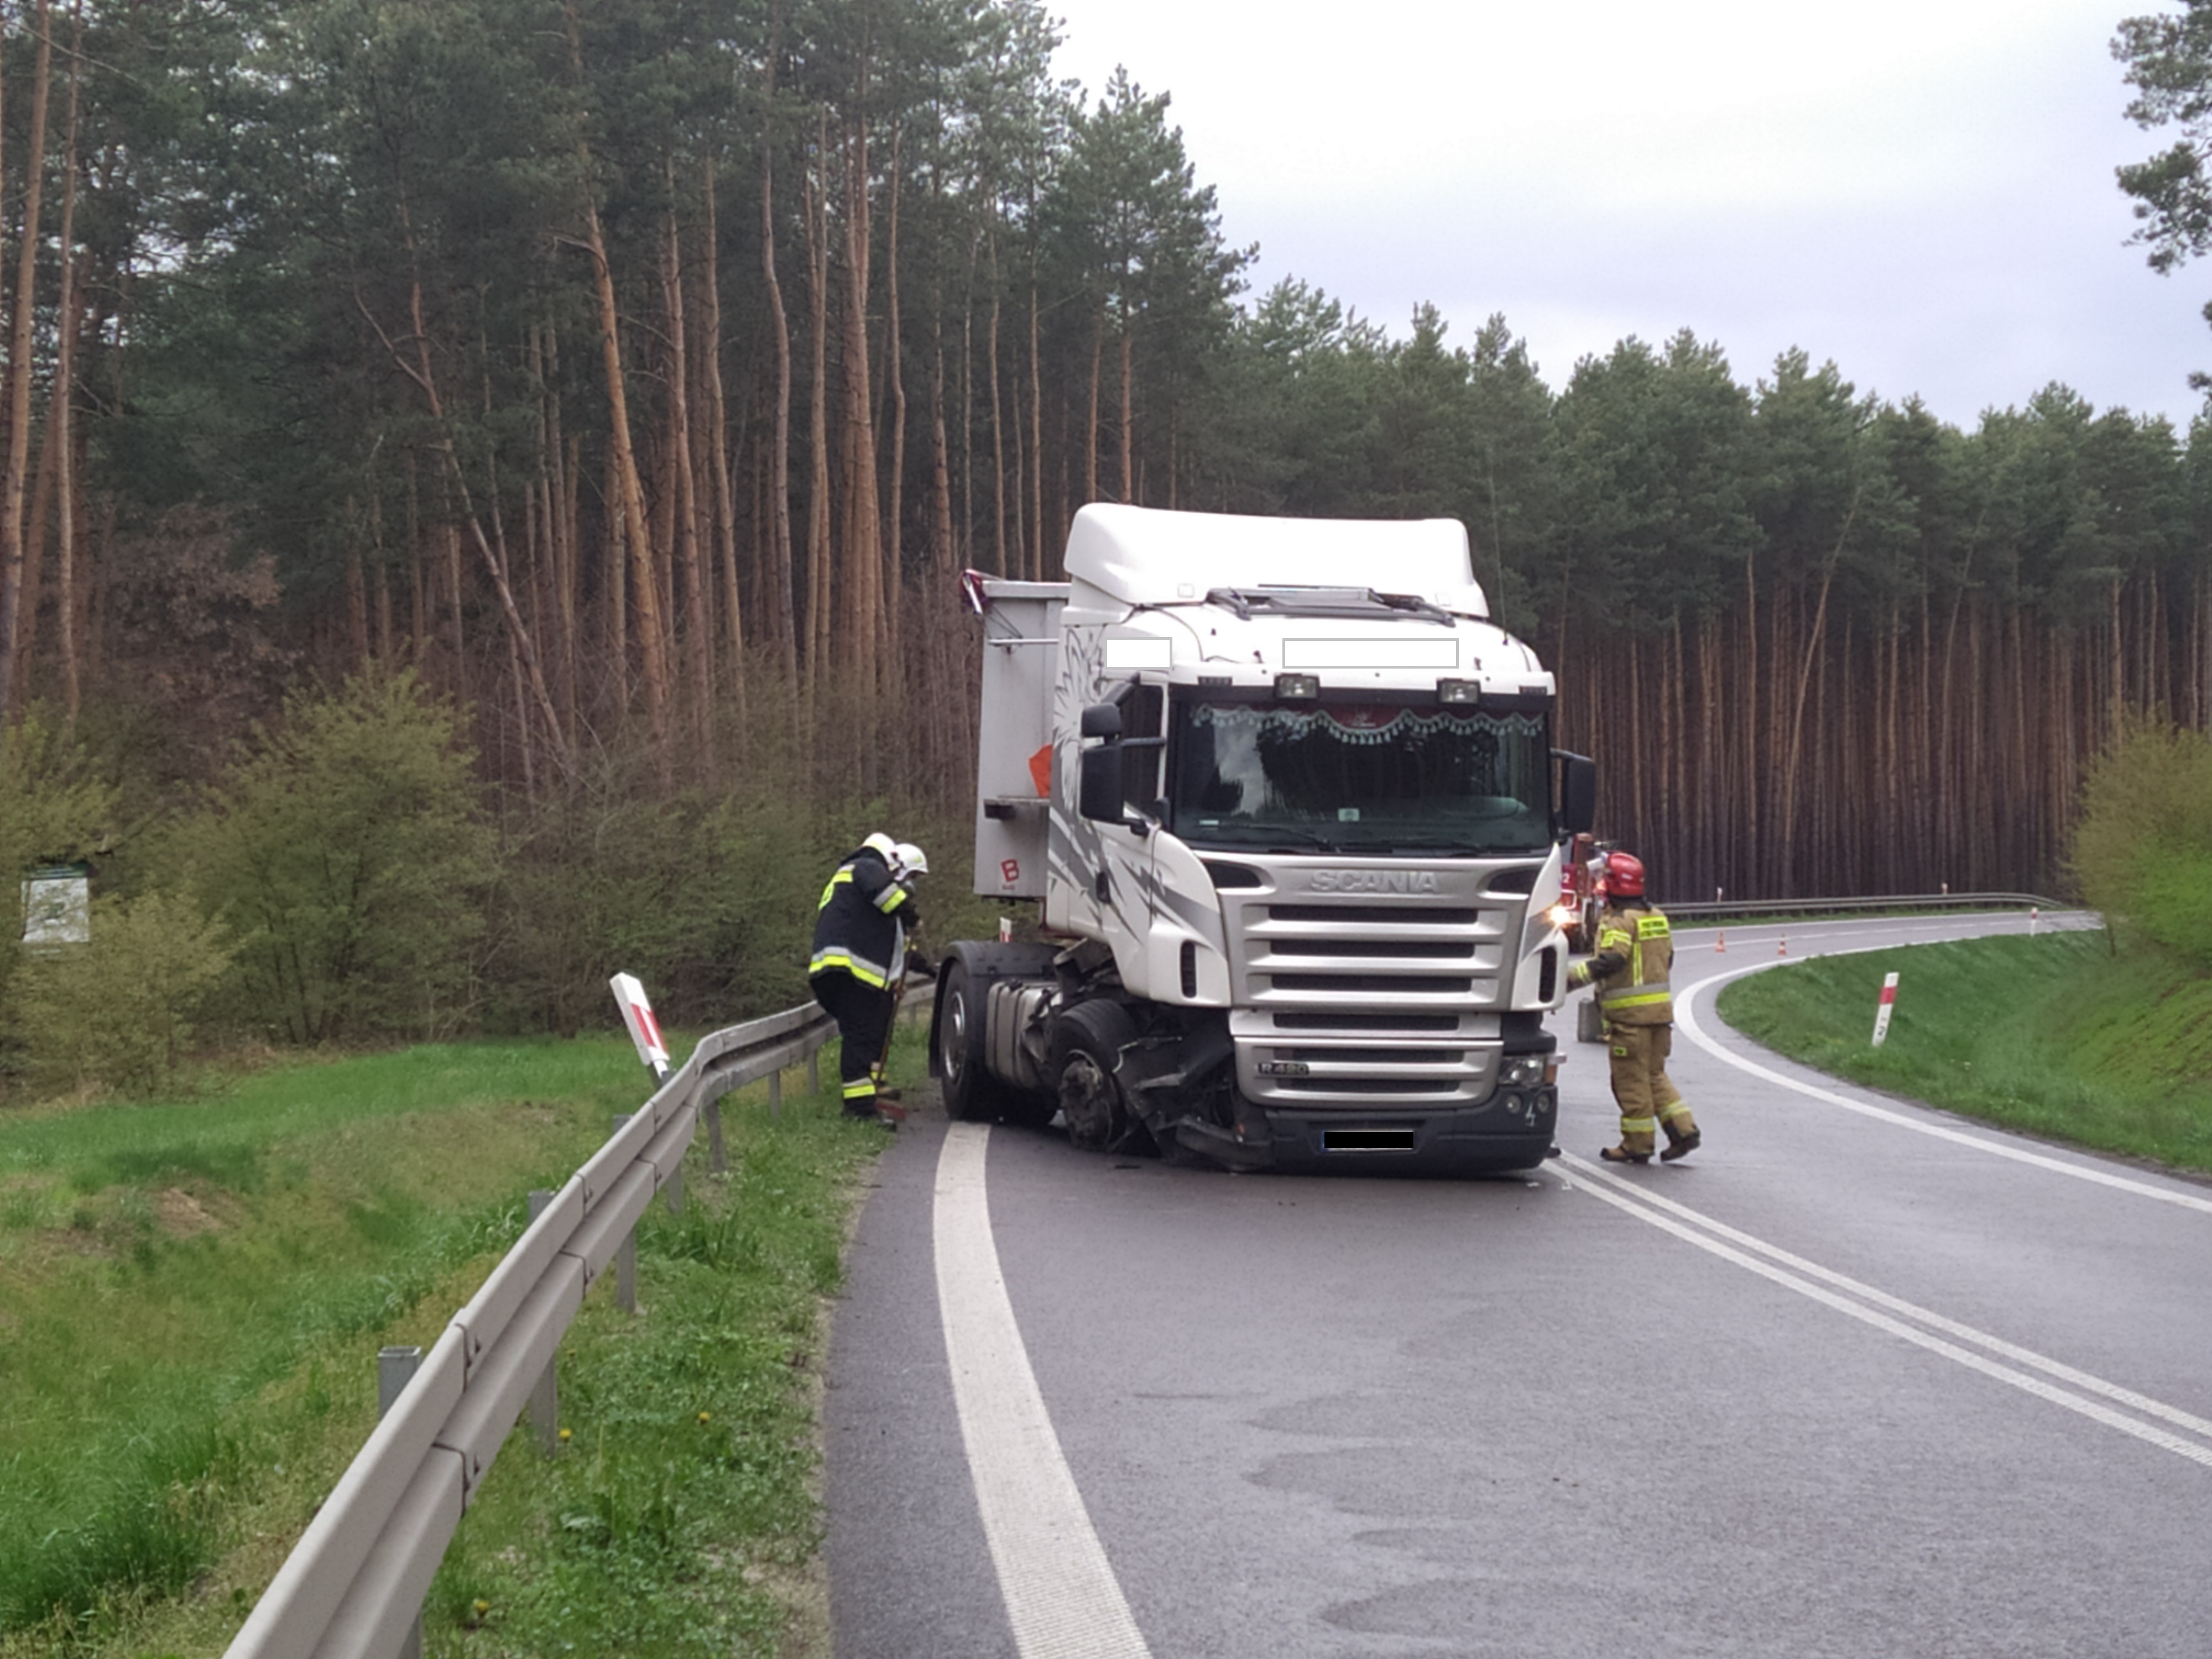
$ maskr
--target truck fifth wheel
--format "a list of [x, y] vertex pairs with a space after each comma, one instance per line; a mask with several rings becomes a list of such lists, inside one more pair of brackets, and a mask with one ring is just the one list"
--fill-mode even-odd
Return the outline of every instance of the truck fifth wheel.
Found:
[[1244, 1168], [1398, 1167], [1480, 1171], [1533, 1167], [1553, 1149], [1557, 1048], [1543, 1018], [1564, 997], [1568, 945], [1550, 910], [1561, 886], [1562, 839], [1589, 828], [1595, 786], [1591, 762], [1551, 749], [1554, 681], [1528, 647], [1490, 623], [1460, 523], [1272, 520], [1092, 504], [1073, 521], [1062, 583], [967, 577], [966, 594], [985, 628], [976, 823], [976, 891], [1041, 903], [1041, 941], [957, 943], [945, 951], [932, 1030], [932, 1067], [952, 1116], [1046, 1123], [1058, 1115], [1077, 1144]]

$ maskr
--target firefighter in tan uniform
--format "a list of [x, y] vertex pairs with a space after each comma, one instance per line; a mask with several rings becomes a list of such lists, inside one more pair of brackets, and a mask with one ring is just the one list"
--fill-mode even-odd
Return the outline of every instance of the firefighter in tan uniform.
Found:
[[1612, 1089], [1620, 1113], [1621, 1144], [1601, 1152], [1607, 1162], [1648, 1164], [1658, 1130], [1664, 1128], [1668, 1145], [1658, 1153], [1662, 1161], [1674, 1161], [1697, 1149], [1702, 1138], [1692, 1115], [1666, 1073], [1674, 1019], [1668, 981], [1673, 950], [1668, 921], [1644, 896], [1644, 872], [1634, 855], [1616, 851], [1606, 861], [1607, 903], [1599, 921], [1595, 955], [1571, 967], [1569, 985], [1595, 984], [1608, 1048]]

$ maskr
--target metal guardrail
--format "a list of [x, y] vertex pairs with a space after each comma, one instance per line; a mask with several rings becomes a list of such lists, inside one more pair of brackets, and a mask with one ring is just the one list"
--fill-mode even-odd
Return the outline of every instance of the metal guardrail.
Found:
[[2033, 894], [2003, 893], [1943, 894], [1936, 895], [1894, 896], [1855, 898], [1820, 898], [1671, 902], [1661, 907], [1668, 917], [1797, 915], [1899, 910], [2018, 908], [2069, 910], [2081, 907]]
[[[717, 1168], [721, 1167], [719, 1100], [733, 1089], [766, 1078], [778, 1107], [781, 1070], [813, 1056], [836, 1029], [826, 1012], [811, 1005], [712, 1033], [549, 1201], [431, 1349], [339, 1480], [226, 1651], [226, 1659], [395, 1659], [410, 1645], [421, 1605], [450, 1540], [591, 1288], [632, 1234], [654, 1193], [677, 1178], [702, 1115], [708, 1120]], [[906, 999], [908, 1009], [927, 1000], [927, 986]]]

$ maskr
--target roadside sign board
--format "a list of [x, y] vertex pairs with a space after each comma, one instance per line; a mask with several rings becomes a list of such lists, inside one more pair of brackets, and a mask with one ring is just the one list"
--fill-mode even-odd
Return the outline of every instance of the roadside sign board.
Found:
[[50, 866], [32, 871], [22, 882], [21, 896], [24, 918], [23, 944], [34, 947], [89, 942], [89, 879], [85, 866]]

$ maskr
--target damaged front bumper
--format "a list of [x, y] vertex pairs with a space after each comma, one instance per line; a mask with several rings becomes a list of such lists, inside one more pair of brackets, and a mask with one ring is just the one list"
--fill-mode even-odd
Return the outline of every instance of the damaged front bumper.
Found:
[[1532, 1169], [1553, 1154], [1558, 1105], [1556, 1086], [1545, 1085], [1500, 1091], [1479, 1105], [1442, 1111], [1395, 1113], [1377, 1109], [1334, 1110], [1263, 1108], [1239, 1097], [1233, 1123], [1222, 1124], [1185, 1116], [1171, 1127], [1178, 1149], [1233, 1170], [1407, 1171], [1448, 1173], [1490, 1173]]

